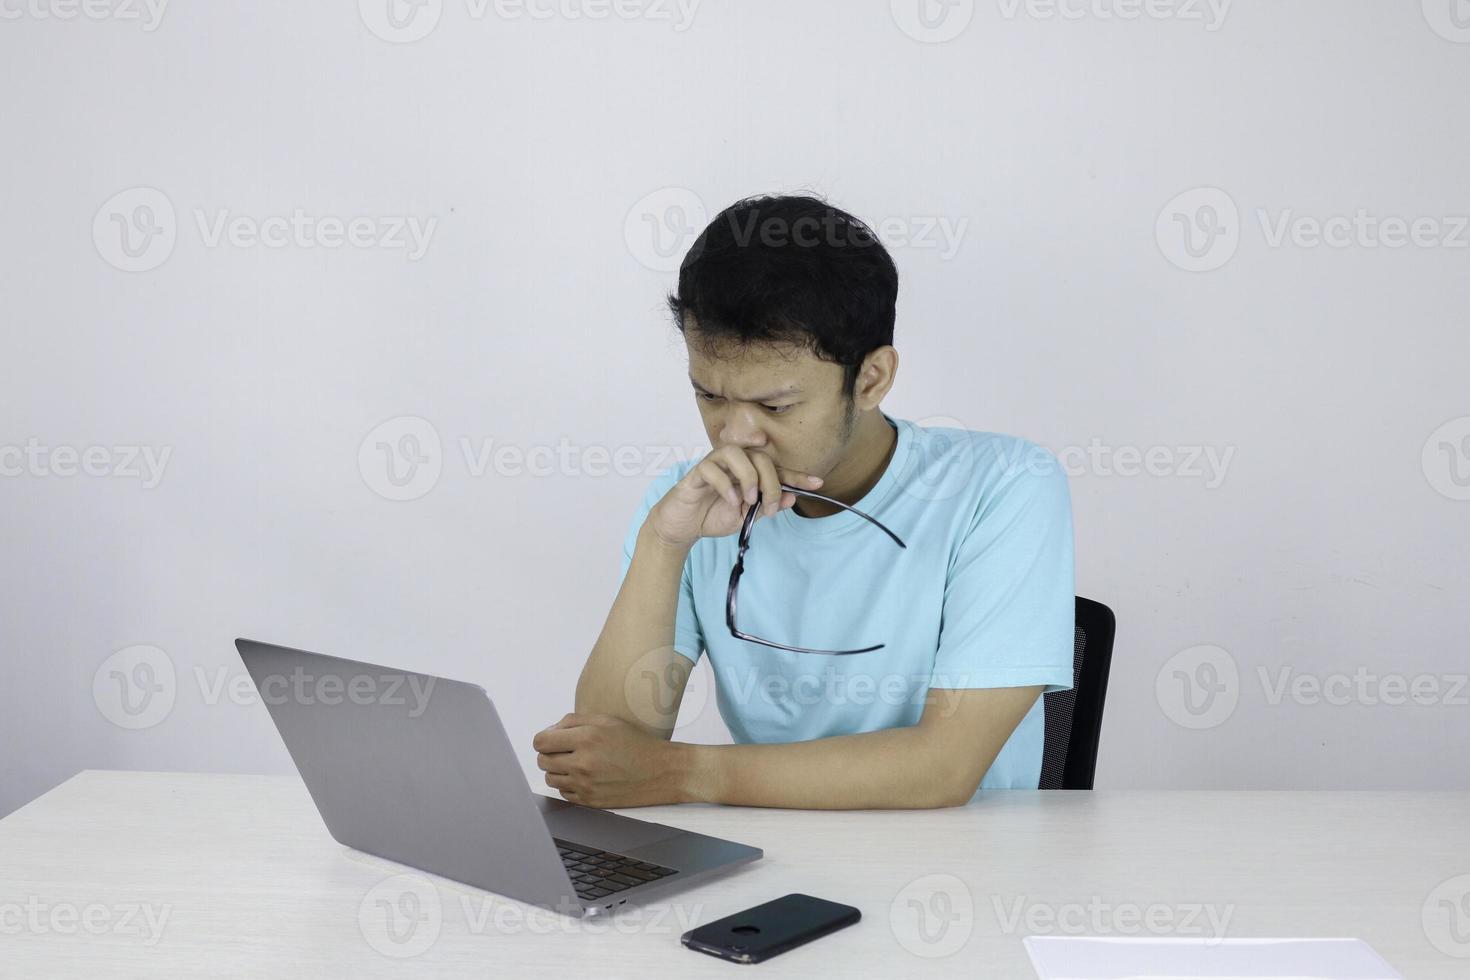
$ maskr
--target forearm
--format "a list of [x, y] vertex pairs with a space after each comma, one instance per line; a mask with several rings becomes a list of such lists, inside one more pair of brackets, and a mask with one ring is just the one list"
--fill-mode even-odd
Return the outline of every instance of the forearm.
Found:
[[645, 530], [640, 532], [633, 557], [603, 628], [578, 679], [575, 697], [575, 712], [616, 715], [668, 739], [676, 718], [667, 708], [671, 703], [670, 666], [687, 676], [691, 663], [672, 648], [681, 576], [689, 549], [667, 546]]
[[961, 805], [964, 787], [957, 785], [958, 770], [936, 750], [928, 732], [915, 726], [790, 743], [687, 746], [686, 796], [690, 802], [803, 809], [913, 809]]

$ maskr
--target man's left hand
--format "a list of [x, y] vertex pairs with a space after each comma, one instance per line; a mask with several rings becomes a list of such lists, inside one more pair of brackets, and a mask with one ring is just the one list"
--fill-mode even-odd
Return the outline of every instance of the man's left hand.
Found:
[[533, 739], [538, 767], [546, 773], [545, 782], [571, 803], [602, 808], [632, 807], [686, 802], [684, 786], [689, 746], [662, 738], [621, 718], [609, 715], [569, 713], [553, 726], [537, 733]]

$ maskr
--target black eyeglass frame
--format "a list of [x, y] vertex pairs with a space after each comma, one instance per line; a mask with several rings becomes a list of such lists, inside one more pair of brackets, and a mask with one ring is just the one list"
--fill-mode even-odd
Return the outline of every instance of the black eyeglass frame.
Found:
[[[756, 501], [747, 512], [739, 535], [737, 558], [731, 573], [727, 590], [726, 619], [730, 634], [736, 638], [774, 648], [793, 652], [823, 655], [850, 655], [870, 652], [883, 648], [884, 643], [853, 650], [824, 650], [780, 644], [742, 632], [736, 626], [738, 584], [744, 569], [743, 561], [749, 546], [750, 535], [762, 502], [762, 494], [758, 490]], [[781, 487], [785, 491], [826, 502], [858, 515], [884, 531], [900, 548], [906, 549], [906, 544], [891, 530], [871, 516], [838, 500], [782, 483]]]

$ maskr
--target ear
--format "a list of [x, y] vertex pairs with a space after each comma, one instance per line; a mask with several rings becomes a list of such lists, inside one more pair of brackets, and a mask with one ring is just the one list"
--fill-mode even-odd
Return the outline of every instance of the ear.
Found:
[[858, 408], [866, 410], [878, 406], [894, 385], [899, 361], [897, 349], [889, 344], [869, 352], [865, 357], [859, 372], [854, 392], [854, 399]]

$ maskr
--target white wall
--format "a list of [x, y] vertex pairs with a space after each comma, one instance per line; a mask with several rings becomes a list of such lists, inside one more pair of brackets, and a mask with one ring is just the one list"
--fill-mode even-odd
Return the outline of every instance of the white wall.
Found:
[[[1120, 624], [1098, 775], [1099, 787], [1470, 788], [1465, 617], [1470, 532], [1470, 385], [1467, 83], [1470, 47], [1448, 1], [1187, 4], [1153, 0], [1140, 19], [1116, 19], [1111, 0], [1072, 0], [1067, 19], [1038, 3], [960, 2], [930, 31], [908, 3], [700, 2], [686, 24], [672, 4], [625, 0], [636, 18], [572, 16], [589, 8], [434, 0], [396, 36], [385, 4], [176, 4], [145, 24], [103, 3], [65, 21], [66, 0], [3, 0], [0, 279], [4, 315], [0, 371], [0, 535], [4, 676], [0, 814], [86, 767], [289, 772], [289, 761], [262, 708], [213, 689], [241, 670], [230, 640], [241, 634], [472, 679], [500, 693], [506, 721], [534, 773], [530, 735], [570, 710], [574, 680], [610, 605], [625, 525], [667, 447], [702, 448], [679, 341], [660, 309], [675, 230], [750, 192], [813, 189], [881, 227], [902, 272], [893, 414], [1026, 435], [1073, 459], [1079, 591], [1114, 606]], [[399, 217], [434, 223], [422, 257], [380, 246], [238, 245], [208, 236], [222, 212], [270, 232], [299, 209], [304, 220], [368, 218], [373, 238]], [[379, 422], [424, 417], [441, 441], [438, 482], [417, 500], [392, 502], [383, 465], [358, 453]], [[472, 473], [460, 443], [575, 448], [550, 476]], [[162, 691], [130, 731], [109, 671], [151, 656]], [[1272, 242], [1278, 222], [1357, 216], [1348, 247]], [[702, 665], [679, 737], [726, 740]], [[90, 465], [113, 475], [67, 477], [21, 455], [35, 447], [101, 447]], [[1204, 223], [1213, 204], [1223, 231], [1197, 261], [1184, 250], [1175, 214]], [[127, 446], [170, 455], [156, 487], [123, 473]], [[587, 447], [631, 447], [623, 476], [582, 473]], [[1383, 218], [1421, 221], [1418, 244], [1375, 246]], [[164, 231], [129, 259], [113, 216], [150, 225]], [[1204, 660], [1222, 671], [1214, 702], [1181, 700]], [[1111, 454], [1153, 450], [1155, 474], [1118, 475]], [[1328, 681], [1340, 704], [1318, 703], [1289, 685], [1302, 674]], [[1418, 676], [1428, 705], [1371, 703]], [[1224, 471], [1187, 460], [1209, 449]]]

